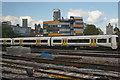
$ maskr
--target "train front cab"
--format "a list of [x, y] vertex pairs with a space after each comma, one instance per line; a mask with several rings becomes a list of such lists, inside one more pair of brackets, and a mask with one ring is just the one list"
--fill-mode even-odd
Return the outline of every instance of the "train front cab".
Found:
[[112, 37], [111, 48], [113, 49], [117, 49], [119, 45], [119, 41], [118, 36], [114, 35], [116, 36], [113, 35]]
[[117, 39], [118, 50], [119, 48], [120, 50], [120, 34]]
[[118, 36], [112, 35], [103, 35], [105, 36], [101, 36], [97, 37], [97, 41], [96, 39], [97, 43], [96, 41], [98, 47], [100, 48], [109, 49], [117, 49], [116, 37]]

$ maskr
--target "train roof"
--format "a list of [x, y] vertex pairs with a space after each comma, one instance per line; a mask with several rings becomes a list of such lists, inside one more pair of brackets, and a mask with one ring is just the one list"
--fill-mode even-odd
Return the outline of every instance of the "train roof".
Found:
[[45, 37], [41, 36], [43, 37], [17, 37], [18, 39], [21, 38], [51, 38], [49, 37]]
[[57, 38], [62, 37], [60, 38], [67, 37], [112, 37], [113, 36], [118, 37], [118, 35], [87, 35], [83, 36], [56, 36], [52, 38], [56, 38], [59, 37]]
[[[52, 36], [52, 38], [62, 38], [71, 37], [110, 37], [115, 36], [113, 37], [118, 37], [118, 35], [87, 35], [83, 36]], [[33, 38], [31, 39], [36, 38], [34, 39], [43, 38], [51, 38], [50, 36], [44, 36], [46, 37], [43, 36], [41, 37], [24, 37], [12, 38], [0, 38], [0, 40], [7, 39], [21, 39], [19, 38], [26, 39], [30, 39]]]

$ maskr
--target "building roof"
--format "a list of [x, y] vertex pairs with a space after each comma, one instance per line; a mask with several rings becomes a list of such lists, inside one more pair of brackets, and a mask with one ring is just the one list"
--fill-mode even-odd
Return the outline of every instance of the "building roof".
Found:
[[114, 30], [115, 31], [119, 31], [119, 28], [115, 27]]

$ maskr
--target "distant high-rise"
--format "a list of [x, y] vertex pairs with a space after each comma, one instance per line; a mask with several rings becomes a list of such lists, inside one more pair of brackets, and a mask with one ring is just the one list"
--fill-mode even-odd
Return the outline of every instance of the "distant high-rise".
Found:
[[60, 10], [58, 9], [54, 9], [53, 12], [53, 20], [56, 21], [60, 20], [61, 16]]
[[22, 19], [22, 27], [28, 27], [28, 20], [26, 19]]

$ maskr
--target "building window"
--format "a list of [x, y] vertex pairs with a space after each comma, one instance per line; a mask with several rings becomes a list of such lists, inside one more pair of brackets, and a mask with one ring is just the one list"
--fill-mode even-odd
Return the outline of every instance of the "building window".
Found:
[[80, 23], [76, 22], [75, 25], [83, 25], [83, 23]]
[[58, 27], [61, 27], [61, 25], [58, 25]]
[[107, 39], [98, 39], [98, 43], [106, 43], [107, 41]]

